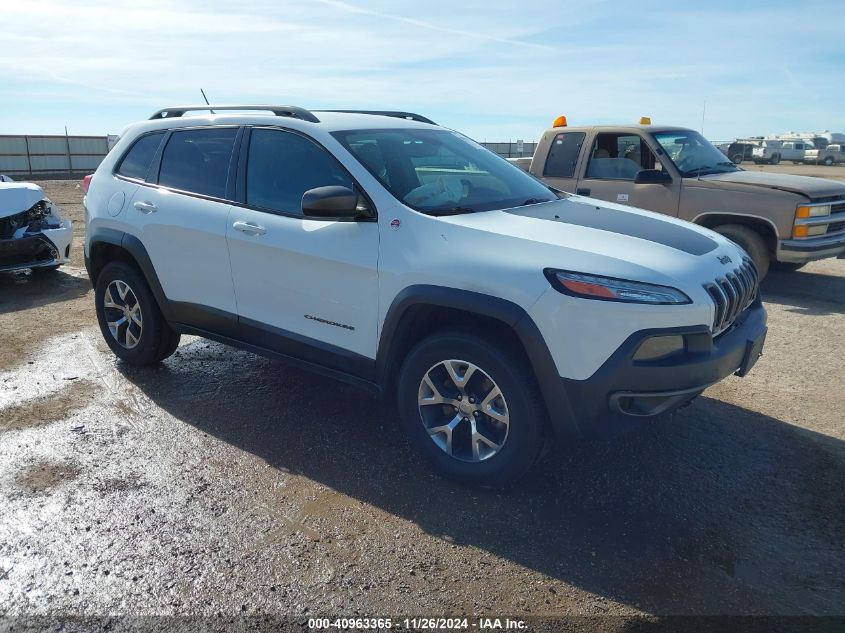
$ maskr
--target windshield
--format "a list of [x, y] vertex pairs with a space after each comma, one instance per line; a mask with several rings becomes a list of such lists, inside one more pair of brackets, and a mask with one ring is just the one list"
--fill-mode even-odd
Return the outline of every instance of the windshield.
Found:
[[378, 129], [334, 132], [333, 134], [394, 197], [415, 210], [432, 215], [448, 215], [500, 209], [555, 200], [560, 197], [532, 176], [495, 154], [460, 134], [449, 130], [409, 129]]
[[675, 132], [659, 132], [652, 135], [678, 169], [682, 176], [686, 177], [739, 171], [739, 168], [720, 151], [698, 133], [691, 130], [684, 130]]

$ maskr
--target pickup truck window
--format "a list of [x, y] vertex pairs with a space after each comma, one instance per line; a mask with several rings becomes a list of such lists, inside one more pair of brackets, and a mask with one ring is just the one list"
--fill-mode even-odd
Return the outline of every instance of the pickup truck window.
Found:
[[643, 169], [660, 169], [661, 166], [641, 137], [636, 134], [601, 133], [597, 135], [590, 152], [586, 177], [591, 178], [633, 181], [636, 177], [637, 173]]
[[573, 178], [580, 150], [585, 137], [585, 132], [568, 132], [556, 135], [551, 145], [544, 168], [543, 175], [547, 177]]
[[669, 159], [676, 165], [682, 177], [691, 177], [710, 174], [732, 172], [740, 170], [733, 162], [726, 160], [725, 155], [697, 132], [690, 130], [658, 132], [653, 134], [656, 141], [664, 150]]
[[559, 197], [537, 179], [497, 155], [458, 133], [440, 129], [390, 129], [356, 130], [334, 132], [333, 136], [397, 199], [415, 210], [432, 215], [450, 215], [500, 209], [555, 200]]

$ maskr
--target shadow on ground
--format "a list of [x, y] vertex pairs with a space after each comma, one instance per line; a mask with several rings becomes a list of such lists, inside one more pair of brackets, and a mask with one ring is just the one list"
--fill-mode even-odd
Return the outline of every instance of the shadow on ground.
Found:
[[60, 269], [55, 271], [34, 271], [0, 272], [0, 314], [9, 313], [77, 299], [85, 295], [92, 288], [87, 276], [75, 276]]
[[157, 370], [121, 369], [150, 398], [176, 418], [258, 456], [276, 469], [297, 473], [351, 497], [415, 523], [435, 537], [489, 551], [496, 556], [607, 597], [654, 613], [709, 613], [826, 614], [842, 612], [845, 601], [845, 458], [844, 443], [708, 397], [679, 413], [608, 443], [582, 443], [554, 451], [538, 475], [517, 489], [501, 492], [470, 490], [439, 479], [408, 450], [390, 411], [350, 387], [280, 366], [269, 361], [203, 341], [191, 341]]
[[823, 315], [845, 313], [845, 277], [812, 272], [801, 270], [793, 272], [784, 272], [771, 270], [761, 284], [762, 298], [766, 302], [790, 307], [789, 311], [801, 314], [816, 315]]

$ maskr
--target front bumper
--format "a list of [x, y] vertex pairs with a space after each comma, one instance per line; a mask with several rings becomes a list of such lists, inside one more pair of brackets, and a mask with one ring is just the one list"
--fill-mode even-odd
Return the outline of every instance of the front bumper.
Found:
[[[690, 401], [708, 387], [754, 362], [761, 352], [766, 330], [766, 312], [759, 297], [729, 329], [714, 340], [706, 326], [644, 330], [631, 335], [603, 365], [588, 380], [561, 379], [561, 388], [564, 392], [580, 434], [589, 437], [608, 437], [636, 425], [643, 420], [674, 410]], [[683, 334], [686, 340], [686, 352], [663, 360], [651, 361], [633, 360], [638, 348], [647, 337]]]
[[10, 271], [22, 269], [55, 266], [67, 263], [70, 257], [70, 249], [72, 242], [72, 228], [70, 220], [65, 220], [61, 227], [34, 233], [25, 233], [21, 236], [0, 240], [0, 271]]
[[829, 237], [822, 237], [802, 240], [783, 240], [779, 243], [776, 256], [778, 261], [793, 263], [805, 263], [822, 259], [839, 257], [845, 253], [845, 234], [840, 234]]

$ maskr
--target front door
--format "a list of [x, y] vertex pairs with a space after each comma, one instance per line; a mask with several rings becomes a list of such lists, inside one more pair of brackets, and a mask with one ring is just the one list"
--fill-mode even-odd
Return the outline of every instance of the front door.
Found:
[[627, 133], [599, 133], [595, 137], [586, 157], [587, 162], [584, 175], [579, 179], [576, 192], [583, 195], [675, 216], [678, 214], [680, 195], [680, 183], [677, 178], [667, 184], [636, 184], [635, 180], [638, 172], [644, 169], [655, 169], [666, 170], [639, 134]]
[[313, 188], [332, 185], [354, 186], [352, 178], [334, 157], [312, 140], [298, 133], [276, 128], [255, 128], [249, 133], [246, 165], [242, 172], [245, 195], [241, 205], [232, 207], [226, 230], [240, 323], [246, 335], [255, 337], [257, 343], [291, 355], [355, 373], [356, 362], [375, 358], [378, 309], [378, 224], [374, 221], [306, 219], [302, 216], [301, 202], [304, 192]]

